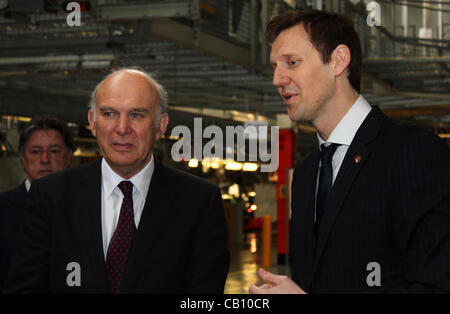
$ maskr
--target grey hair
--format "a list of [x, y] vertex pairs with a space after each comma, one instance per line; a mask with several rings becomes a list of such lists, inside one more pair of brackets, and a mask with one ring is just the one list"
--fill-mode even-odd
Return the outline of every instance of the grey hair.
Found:
[[[167, 113], [168, 99], [168, 95], [166, 90], [163, 85], [159, 83], [156, 79], [154, 74], [145, 71], [141, 69], [133, 68], [121, 68], [114, 70], [106, 76], [103, 80], [98, 83], [92, 92], [90, 98], [89, 105], [89, 109], [93, 111], [93, 117], [95, 122], [96, 114], [96, 99], [97, 93], [100, 87], [105, 80], [112, 75], [118, 72], [124, 71], [138, 74], [143, 76], [147, 78], [151, 84], [153, 84], [156, 88], [158, 93], [159, 99], [157, 117], [160, 117], [162, 113]], [[155, 126], [159, 127], [159, 119], [157, 119], [158, 124]]]

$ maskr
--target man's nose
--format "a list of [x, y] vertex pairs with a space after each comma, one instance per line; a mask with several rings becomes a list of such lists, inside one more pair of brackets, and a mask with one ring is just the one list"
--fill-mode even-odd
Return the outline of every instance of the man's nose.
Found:
[[118, 123], [116, 128], [116, 132], [120, 135], [124, 135], [128, 133], [129, 131], [129, 121], [128, 117], [124, 116], [121, 116], [118, 121]]
[[273, 85], [277, 87], [282, 87], [287, 85], [290, 81], [289, 77], [285, 74], [283, 70], [278, 67], [274, 70], [273, 79]]
[[41, 156], [41, 160], [40, 160], [42, 164], [46, 164], [50, 162], [49, 161], [50, 159], [48, 150], [44, 149], [42, 152]]

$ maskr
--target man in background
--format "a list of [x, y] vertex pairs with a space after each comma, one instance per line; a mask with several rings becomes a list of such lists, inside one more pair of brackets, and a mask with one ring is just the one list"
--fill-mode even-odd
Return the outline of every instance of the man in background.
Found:
[[6, 192], [0, 193], [0, 221], [1, 225], [0, 234], [0, 287], [3, 287], [8, 271], [25, 205], [26, 196], [33, 181], [54, 172], [62, 170], [70, 166], [73, 150], [73, 140], [71, 132], [63, 121], [56, 117], [50, 116], [43, 116], [34, 119], [22, 129], [19, 142], [19, 150], [21, 162], [26, 176], [25, 180], [21, 185], [14, 189]]

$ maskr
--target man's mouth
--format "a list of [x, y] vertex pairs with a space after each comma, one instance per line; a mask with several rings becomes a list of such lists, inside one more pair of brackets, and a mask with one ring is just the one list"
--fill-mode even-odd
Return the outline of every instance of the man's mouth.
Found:
[[121, 151], [125, 151], [131, 149], [132, 145], [133, 144], [127, 143], [113, 143], [113, 147], [117, 150]]
[[297, 95], [298, 94], [290, 93], [284, 93], [283, 92], [282, 97], [285, 103], [287, 103], [287, 104], [291, 102]]

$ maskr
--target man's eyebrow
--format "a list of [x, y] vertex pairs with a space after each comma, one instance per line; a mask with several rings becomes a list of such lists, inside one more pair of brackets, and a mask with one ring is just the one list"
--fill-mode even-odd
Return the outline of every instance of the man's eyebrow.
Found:
[[[43, 146], [39, 145], [34, 145], [29, 148], [31, 149], [43, 149]], [[59, 144], [58, 144], [53, 144], [48, 147], [50, 148], [59, 148], [63, 146]]]
[[295, 57], [296, 58], [301, 58], [301, 56], [297, 54], [285, 54], [283, 55], [282, 56], [282, 57], [289, 58]]
[[[149, 109], [147, 108], [137, 107], [133, 107], [128, 110], [130, 112], [141, 112], [146, 113], [144, 112], [149, 112]], [[104, 111], [116, 111], [118, 110], [114, 108], [109, 106], [104, 106], [106, 107], [102, 107], [98, 109], [103, 112]]]
[[[296, 54], [284, 54], [279, 57], [283, 59], [292, 58], [303, 58], [300, 55]], [[270, 64], [276, 64], [276, 61], [274, 60], [270, 60]]]
[[101, 111], [116, 110], [114, 108], [107, 106], [103, 107], [99, 107], [99, 110]]
[[148, 108], [131, 108], [130, 112], [131, 111], [136, 112], [147, 112], [149, 111]]

